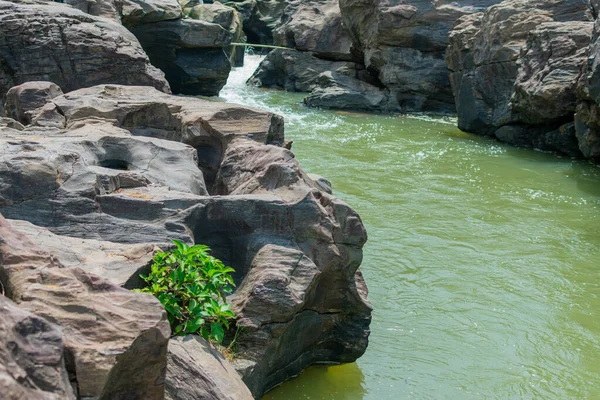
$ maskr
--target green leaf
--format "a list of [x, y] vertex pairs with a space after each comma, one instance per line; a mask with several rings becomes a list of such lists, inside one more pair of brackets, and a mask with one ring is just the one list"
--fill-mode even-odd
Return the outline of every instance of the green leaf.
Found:
[[211, 323], [211, 329], [210, 336], [215, 339], [216, 343], [221, 343], [224, 337], [224, 333], [223, 328], [221, 324], [216, 322], [212, 322], [214, 323]]

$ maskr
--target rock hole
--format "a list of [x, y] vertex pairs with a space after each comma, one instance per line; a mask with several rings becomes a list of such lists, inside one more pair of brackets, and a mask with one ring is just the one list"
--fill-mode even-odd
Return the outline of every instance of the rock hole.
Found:
[[107, 159], [109, 160], [104, 160], [99, 162], [100, 166], [105, 168], [118, 170], [122, 170], [126, 171], [129, 170], [131, 165], [126, 161], [122, 160], [114, 159]]

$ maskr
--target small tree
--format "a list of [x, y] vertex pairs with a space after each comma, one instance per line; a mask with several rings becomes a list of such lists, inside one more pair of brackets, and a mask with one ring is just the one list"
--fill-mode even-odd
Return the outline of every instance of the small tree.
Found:
[[226, 294], [231, 292], [235, 285], [231, 276], [234, 269], [227, 267], [219, 260], [209, 255], [210, 248], [204, 245], [195, 245], [191, 246], [176, 240], [172, 240], [176, 247], [172, 250], [167, 252], [157, 251], [154, 256], [151, 271], [148, 276], [141, 276], [148, 286], [137, 291], [153, 294], [163, 305], [167, 312], [173, 335], [181, 335], [199, 333], [205, 338], [220, 344], [224, 336], [224, 327], [229, 328], [228, 319], [235, 317], [226, 301]]

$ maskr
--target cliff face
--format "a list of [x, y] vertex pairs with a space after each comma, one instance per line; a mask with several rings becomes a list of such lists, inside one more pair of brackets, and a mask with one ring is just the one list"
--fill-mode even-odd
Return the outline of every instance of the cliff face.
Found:
[[390, 92], [390, 100], [395, 108], [404, 112], [417, 111], [454, 112], [454, 101], [450, 85], [444, 54], [449, 42], [448, 35], [456, 20], [463, 16], [482, 11], [487, 7], [500, 2], [498, 0], [432, 1], [427, 0], [406, 2], [401, 0], [340, 0], [340, 7], [344, 23], [351, 33], [355, 53], [362, 59], [365, 66], [375, 72], [380, 81]]
[[483, 13], [472, 15], [459, 20], [450, 36], [447, 58], [457, 108], [459, 128], [468, 132], [493, 136], [509, 143], [565, 153], [575, 156], [581, 156], [573, 122], [577, 102], [577, 88], [587, 59], [593, 24], [593, 17], [589, 3], [578, 1], [519, 1], [507, 0], [489, 8]]

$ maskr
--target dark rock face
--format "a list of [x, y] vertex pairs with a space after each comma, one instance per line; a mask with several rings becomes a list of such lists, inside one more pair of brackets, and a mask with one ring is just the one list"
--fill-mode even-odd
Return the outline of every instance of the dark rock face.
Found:
[[9, 88], [27, 81], [44, 80], [54, 82], [67, 91], [102, 83], [137, 84], [152, 86], [168, 93], [169, 88], [162, 73], [152, 66], [135, 37], [120, 24], [103, 18], [94, 17], [72, 8], [52, 3], [42, 5], [22, 4], [0, 1], [0, 23], [3, 28], [0, 32], [0, 98], [3, 99]]
[[338, 0], [323, 0], [300, 1], [296, 0], [288, 2], [279, 25], [273, 30], [274, 44], [306, 52], [310, 52], [317, 57], [329, 60], [353, 60], [350, 51], [352, 42], [348, 33], [343, 25]]
[[[592, 40], [580, 85], [578, 89], [579, 101], [576, 111], [575, 120], [576, 134], [580, 149], [585, 157], [591, 159], [596, 163], [600, 163], [600, 38], [600, 20], [597, 19], [594, 28]], [[597, 5], [595, 10], [598, 10]]]
[[590, 39], [591, 28], [589, 4], [578, 1], [551, 1], [533, 0], [526, 2], [508, 0], [489, 8], [483, 13], [466, 16], [459, 20], [450, 36], [447, 58], [457, 108], [459, 128], [465, 131], [494, 136], [503, 141], [518, 145], [562, 152], [575, 156], [580, 155], [572, 127], [573, 115], [576, 105], [576, 84], [580, 77]]
[[280, 21], [284, 10], [288, 3], [288, 0], [230, 0], [222, 3], [226, 5], [234, 8], [243, 16], [243, 29], [250, 43], [264, 44], [273, 45], [273, 31]]
[[231, 68], [230, 60], [224, 50], [232, 41], [232, 34], [220, 25], [193, 19], [178, 19], [171, 21], [161, 21], [156, 23], [139, 25], [131, 28], [147, 53], [152, 63], [163, 71], [174, 93], [189, 94], [200, 94], [208, 96], [215, 96], [225, 84]]
[[[15, 231], [7, 220], [0, 216], [0, 276], [4, 282], [7, 293], [19, 306], [61, 326], [63, 331], [65, 362], [70, 379], [78, 398], [109, 398], [118, 399], [135, 398], [162, 399], [164, 388], [164, 366], [166, 362], [167, 341], [170, 331], [166, 315], [159, 302], [151, 296], [128, 291], [77, 268], [67, 268], [54, 259], [50, 253], [40, 249], [23, 235]], [[57, 379], [50, 388], [60, 389], [59, 371], [50, 368], [46, 371], [36, 369], [32, 372], [27, 371], [27, 377], [45, 373], [52, 374]], [[60, 365], [63, 360], [55, 355], [47, 361]], [[55, 340], [56, 352], [61, 351], [60, 341]], [[65, 394], [68, 398], [70, 394], [63, 388]]]
[[[229, 299], [237, 315], [237, 326], [241, 328], [235, 366], [255, 397], [314, 363], [354, 361], [367, 347], [371, 309], [366, 299], [366, 288], [358, 269], [367, 235], [358, 215], [303, 172], [293, 154], [284, 147], [283, 119], [276, 115], [240, 106], [167, 95], [148, 87], [105, 85], [80, 90], [49, 99], [27, 127], [7, 122], [2, 127], [0, 162], [0, 213], [18, 220], [13, 223], [26, 244], [26, 236], [39, 238], [40, 245], [55, 248], [63, 237], [68, 248], [55, 253], [61, 265], [43, 270], [49, 285], [56, 285], [55, 291], [40, 291], [5, 263], [11, 296], [31, 311], [60, 323], [71, 339], [64, 343], [74, 354], [77, 370], [67, 367], [77, 379], [80, 394], [92, 396], [102, 392], [109, 398], [119, 398], [128, 385], [144, 382], [150, 392], [140, 398], [153, 398], [158, 386], [143, 379], [158, 379], [154, 372], [162, 355], [143, 346], [162, 349], [164, 314], [153, 298], [119, 289], [93, 273], [130, 288], [140, 284], [136, 274], [148, 264], [150, 247], [166, 245], [171, 239], [208, 244], [214, 255], [236, 269], [235, 279], [239, 289]], [[129, 327], [119, 334], [108, 328], [91, 332], [80, 330], [82, 317], [95, 315], [111, 324], [110, 312], [124, 320]], [[88, 351], [76, 344], [98, 342], [124, 350], [123, 356], [102, 350], [106, 357], [92, 364]], [[75, 297], [104, 305], [91, 311], [81, 299], [75, 308]], [[46, 121], [56, 121], [56, 113], [63, 118], [62, 125], [48, 128]], [[143, 305], [140, 320], [133, 319], [133, 312]], [[130, 305], [113, 311], [114, 303]], [[135, 377], [120, 369], [135, 370]], [[135, 363], [144, 362], [146, 370]]]
[[167, 375], [165, 393], [165, 400], [187, 400], [208, 399], [231, 400], [250, 400], [254, 398], [237, 373], [221, 353], [201, 337], [192, 336], [174, 337], [169, 342]]
[[501, 0], [474, 0], [442, 1], [419, 0], [407, 2], [402, 0], [339, 0], [343, 20], [353, 40], [354, 52], [364, 61], [364, 65], [375, 72], [382, 83], [389, 90], [396, 107], [403, 111], [428, 111], [454, 113], [454, 102], [444, 58], [445, 51], [448, 44], [448, 35], [456, 20], [463, 16], [480, 11]]
[[2, 398], [8, 400], [35, 399], [75, 399], [64, 363], [63, 352], [64, 346], [60, 329], [55, 325], [44, 319], [18, 307], [6, 297], [0, 295], [0, 355], [0, 384], [2, 388]]

